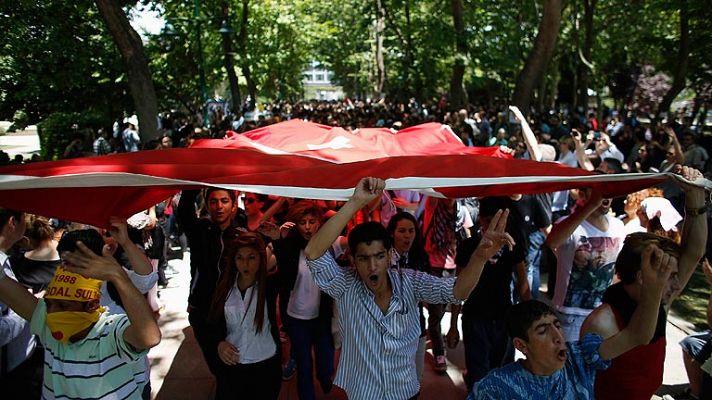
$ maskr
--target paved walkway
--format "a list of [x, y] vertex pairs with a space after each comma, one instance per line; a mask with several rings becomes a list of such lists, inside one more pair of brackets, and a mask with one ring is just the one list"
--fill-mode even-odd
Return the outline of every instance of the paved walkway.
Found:
[[26, 159], [30, 158], [33, 154], [40, 152], [40, 141], [37, 132], [36, 126], [29, 126], [26, 130], [17, 132], [9, 133], [0, 136], [0, 150], [4, 151], [9, 154], [11, 159], [17, 154], [21, 154]]
[[[193, 400], [212, 399], [214, 395], [214, 382], [204, 362], [199, 348], [193, 336], [187, 320], [187, 297], [189, 282], [189, 254], [186, 253], [183, 259], [175, 259], [168, 263], [180, 272], [170, 280], [171, 287], [161, 290], [161, 299], [166, 307], [159, 322], [163, 335], [163, 341], [149, 353], [152, 367], [151, 372], [152, 395], [156, 399], [189, 399]], [[462, 343], [457, 348], [448, 352], [448, 371], [443, 376], [432, 371], [433, 359], [429, 352], [426, 356], [426, 364], [421, 399], [464, 399], [467, 394], [461, 372], [465, 369]], [[688, 334], [682, 329], [691, 329], [690, 325], [672, 316], [667, 327], [668, 342], [665, 367], [664, 384], [658, 394], [679, 393], [688, 383], [678, 342]], [[296, 386], [296, 378], [283, 383], [280, 400], [297, 399]], [[336, 387], [328, 396], [318, 391], [318, 384], [314, 383], [317, 390], [317, 398], [321, 400], [346, 399], [345, 394]], [[443, 331], [448, 332], [450, 318], [446, 315], [443, 319]]]

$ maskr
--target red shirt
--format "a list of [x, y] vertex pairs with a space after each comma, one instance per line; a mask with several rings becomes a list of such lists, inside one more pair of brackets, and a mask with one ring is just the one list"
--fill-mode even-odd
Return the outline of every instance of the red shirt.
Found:
[[[663, 335], [652, 343], [638, 346], [613, 359], [609, 369], [597, 371], [595, 383], [595, 399], [600, 400], [616, 399], [637, 400], [650, 400], [652, 396], [662, 384], [665, 357], [666, 339]], [[622, 317], [613, 305], [609, 304], [615, 315], [618, 327], [622, 330], [626, 325]]]

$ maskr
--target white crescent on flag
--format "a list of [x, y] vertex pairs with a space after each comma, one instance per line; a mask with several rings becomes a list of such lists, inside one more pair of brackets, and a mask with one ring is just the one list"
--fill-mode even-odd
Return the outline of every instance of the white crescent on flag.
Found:
[[0, 206], [98, 226], [107, 226], [109, 216], [126, 217], [168, 198], [183, 188], [215, 187], [302, 198], [346, 200], [361, 177], [372, 176], [386, 179], [386, 189], [414, 189], [434, 196], [453, 197], [503, 195], [517, 193], [539, 193], [579, 187], [594, 187], [607, 196], [621, 195], [659, 183], [666, 179], [665, 174], [635, 174], [601, 175], [556, 164], [513, 159], [498, 148], [465, 147], [447, 126], [431, 123], [408, 128], [395, 133], [387, 129], [363, 129], [353, 133], [343, 129], [294, 120], [217, 140], [198, 140], [192, 148], [148, 151], [1, 167], [0, 172]]

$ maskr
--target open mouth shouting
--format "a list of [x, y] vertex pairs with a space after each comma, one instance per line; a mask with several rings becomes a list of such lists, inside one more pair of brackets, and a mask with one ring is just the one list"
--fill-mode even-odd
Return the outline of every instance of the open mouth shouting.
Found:
[[562, 362], [565, 362], [567, 358], [567, 349], [565, 348], [561, 349], [557, 352], [557, 359]]
[[369, 285], [374, 287], [377, 286], [377, 285], [379, 281], [379, 276], [376, 274], [370, 274], [368, 278], [368, 283]]

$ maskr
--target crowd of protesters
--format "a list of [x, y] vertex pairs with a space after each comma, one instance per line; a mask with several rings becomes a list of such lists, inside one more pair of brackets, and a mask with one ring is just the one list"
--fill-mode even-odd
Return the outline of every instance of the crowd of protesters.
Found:
[[[311, 399], [338, 386], [352, 399], [414, 399], [420, 395], [428, 339], [433, 353], [432, 369], [447, 372], [447, 351], [463, 341], [466, 367], [464, 378], [469, 396], [474, 399], [521, 398], [650, 398], [662, 384], [667, 312], [701, 262], [712, 286], [712, 269], [708, 262], [708, 194], [698, 186], [674, 179], [620, 199], [606, 199], [590, 189], [493, 198], [440, 199], [405, 190], [384, 190], [383, 180], [363, 177], [348, 203], [285, 198], [219, 189], [184, 191], [124, 221], [112, 217], [109, 230], [64, 223], [0, 208], [1, 387], [24, 397], [67, 398], [149, 398], [147, 350], [161, 339], [156, 321], [162, 308], [155, 289], [168, 285], [167, 251], [172, 241], [191, 251], [189, 321], [206, 362], [217, 382], [215, 398], [278, 398], [282, 381], [296, 374], [298, 398]], [[188, 146], [196, 138], [223, 138], [228, 130], [240, 132], [295, 118], [350, 129], [381, 127], [395, 131], [425, 122], [447, 123], [466, 146], [506, 146], [518, 158], [560, 163], [606, 174], [629, 172], [671, 172], [693, 181], [712, 170], [703, 136], [683, 118], [657, 122], [612, 110], [560, 111], [524, 117], [518, 109], [500, 105], [445, 112], [442, 102], [400, 104], [344, 100], [337, 102], [275, 103], [245, 114], [226, 115], [219, 109], [211, 113], [209, 128], [176, 114], [161, 119], [162, 137], [142, 144], [137, 118], [131, 116], [96, 134], [91, 147], [79, 137], [66, 148], [65, 157]], [[712, 336], [708, 333], [692, 336], [681, 343], [690, 382], [688, 398], [712, 398]], [[450, 311], [450, 329], [444, 336], [439, 326], [447, 306]], [[525, 357], [514, 362], [516, 349]]]

